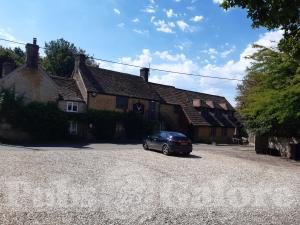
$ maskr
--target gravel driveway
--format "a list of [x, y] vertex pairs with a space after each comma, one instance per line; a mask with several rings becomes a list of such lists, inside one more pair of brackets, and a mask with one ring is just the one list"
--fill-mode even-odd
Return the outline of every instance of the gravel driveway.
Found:
[[165, 156], [155, 151], [145, 151], [138, 145], [90, 144], [92, 145], [55, 147], [17, 147], [0, 145], [0, 224], [46, 224], [73, 224], [217, 224], [290, 224], [300, 225], [300, 163], [276, 157], [255, 154], [252, 147], [195, 145], [192, 155], [188, 157]]

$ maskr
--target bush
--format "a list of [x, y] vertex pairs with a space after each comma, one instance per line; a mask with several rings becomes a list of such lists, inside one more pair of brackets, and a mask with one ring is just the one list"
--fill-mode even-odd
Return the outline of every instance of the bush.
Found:
[[14, 127], [28, 133], [33, 139], [38, 141], [53, 140], [61, 140], [67, 138], [68, 132], [69, 121], [73, 120], [86, 125], [92, 124], [91, 131], [96, 140], [107, 141], [115, 140], [116, 134], [116, 127], [117, 123], [123, 124], [127, 139], [132, 140], [141, 140], [145, 135], [150, 134], [157, 128], [157, 122], [147, 120], [143, 118], [143, 116], [132, 112], [126, 113], [108, 111], [90, 110], [85, 114], [72, 114], [61, 111], [58, 107], [56, 103], [52, 102], [45, 103], [33, 102], [25, 105], [21, 97], [16, 97], [12, 91], [4, 91], [0, 91], [0, 120], [4, 119]]
[[115, 135], [116, 122], [121, 119], [121, 113], [116, 112], [106, 111], [90, 110], [87, 117], [88, 119], [88, 123], [93, 125], [92, 129], [91, 127], [91, 132], [94, 137], [98, 140], [113, 140]]
[[156, 122], [144, 119], [142, 115], [131, 112], [124, 115], [123, 123], [125, 128], [127, 140], [128, 139], [140, 140], [148, 134], [152, 134], [155, 129], [156, 129], [157, 125], [157, 123]]
[[158, 123], [144, 119], [141, 115], [132, 112], [126, 113], [114, 112], [110, 111], [106, 111], [90, 110], [88, 113], [88, 123], [93, 125], [92, 130], [91, 128], [92, 133], [97, 140], [105, 140], [105, 141], [114, 139], [116, 135], [116, 124], [119, 123], [123, 124], [125, 131], [127, 139], [132, 140], [139, 140], [143, 138], [146, 134], [150, 134], [154, 131]]
[[63, 139], [67, 136], [68, 132], [68, 118], [66, 114], [58, 108], [55, 103], [40, 103], [34, 102], [25, 106], [23, 109], [21, 124], [20, 125], [22, 129], [32, 135], [34, 139], [41, 140], [54, 140]]
[[0, 93], [0, 119], [3, 119], [16, 128], [26, 132], [35, 140], [56, 140], [65, 138], [67, 134], [68, 130], [68, 118], [66, 114], [60, 110], [55, 103], [43, 103], [33, 102], [25, 105], [22, 97], [17, 97], [12, 90], [2, 90]]

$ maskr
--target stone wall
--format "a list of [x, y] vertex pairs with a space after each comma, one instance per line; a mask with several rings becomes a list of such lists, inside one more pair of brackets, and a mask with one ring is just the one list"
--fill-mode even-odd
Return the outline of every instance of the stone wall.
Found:
[[[103, 110], [119, 112], [124, 112], [124, 110], [122, 109], [116, 108], [116, 96], [111, 95], [97, 94], [96, 96], [92, 96], [91, 92], [89, 95], [88, 108], [90, 109]], [[127, 111], [132, 111], [133, 109], [133, 105], [137, 103], [140, 103], [144, 105], [144, 117], [148, 119], [148, 114], [149, 104], [150, 100], [141, 99], [133, 98], [128, 98], [128, 107]], [[158, 102], [156, 102], [156, 118], [158, 118], [159, 111], [160, 107]]]
[[211, 131], [212, 127], [204, 126], [200, 126], [195, 129], [195, 140], [200, 142], [209, 143], [214, 143], [212, 142], [221, 143], [231, 143], [235, 132], [235, 128], [227, 128], [227, 135], [225, 136], [222, 135], [222, 128], [220, 127], [214, 128], [216, 129], [216, 133], [215, 137], [212, 137], [211, 135]]
[[292, 138], [274, 137], [269, 137], [268, 142], [268, 148], [272, 150], [278, 151], [278, 152], [282, 157], [293, 158], [292, 155], [291, 148], [290, 144], [298, 144], [300, 143], [300, 139], [298, 138], [290, 137]]
[[0, 123], [0, 139], [2, 139], [6, 141], [19, 142], [29, 141], [31, 139], [29, 135], [26, 133], [22, 131], [12, 128], [12, 126], [3, 120]]
[[56, 101], [59, 92], [57, 87], [53, 80], [40, 68], [36, 69], [30, 68], [23, 66], [21, 66], [0, 80], [0, 87], [6, 89], [13, 88], [16, 94], [23, 97], [26, 104], [33, 101], [44, 102], [52, 101], [52, 102]]
[[300, 142], [300, 138], [290, 137], [291, 138], [282, 137], [278, 137], [270, 136], [272, 137], [264, 136], [255, 136], [255, 151], [258, 153], [268, 154], [272, 155], [276, 155], [292, 159], [294, 159], [300, 156], [295, 156], [296, 152], [293, 148], [295, 148], [292, 145], [298, 144], [299, 146]]

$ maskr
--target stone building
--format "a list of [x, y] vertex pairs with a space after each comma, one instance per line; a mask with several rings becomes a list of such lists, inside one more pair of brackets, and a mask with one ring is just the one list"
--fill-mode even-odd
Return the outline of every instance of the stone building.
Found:
[[[26, 63], [12, 71], [5, 71], [0, 80], [0, 84], [2, 88], [13, 88], [17, 94], [23, 95], [26, 102], [35, 101], [45, 102], [49, 101], [56, 102], [61, 110], [71, 113], [83, 113], [90, 109], [123, 112], [128, 112], [132, 111], [143, 115], [146, 119], [158, 121], [161, 129], [180, 131], [188, 135], [195, 141], [213, 143], [211, 142], [227, 143], [231, 142], [233, 136], [238, 134], [239, 123], [234, 115], [234, 109], [224, 97], [184, 90], [171, 86], [153, 83], [149, 82], [149, 68], [142, 68], [139, 76], [109, 70], [91, 66], [86, 64], [84, 55], [76, 55], [75, 66], [71, 77], [67, 78], [51, 76], [45, 72], [38, 62], [38, 46], [35, 39], [33, 44], [26, 44]], [[78, 125], [76, 121], [70, 121], [70, 132], [76, 134]], [[83, 129], [89, 129], [87, 125]]]

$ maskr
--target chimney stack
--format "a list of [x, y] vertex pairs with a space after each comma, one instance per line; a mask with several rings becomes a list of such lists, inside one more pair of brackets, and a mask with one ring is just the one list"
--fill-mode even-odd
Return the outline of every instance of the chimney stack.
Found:
[[39, 55], [38, 50], [39, 52], [39, 46], [37, 44], [37, 39], [35, 38], [33, 38], [33, 42], [31, 45], [30, 43], [26, 44], [26, 63], [27, 67], [33, 68], [37, 69], [38, 67]]
[[142, 77], [146, 83], [147, 81], [148, 83], [149, 73], [149, 68], [141, 68], [140, 71], [140, 77]]

